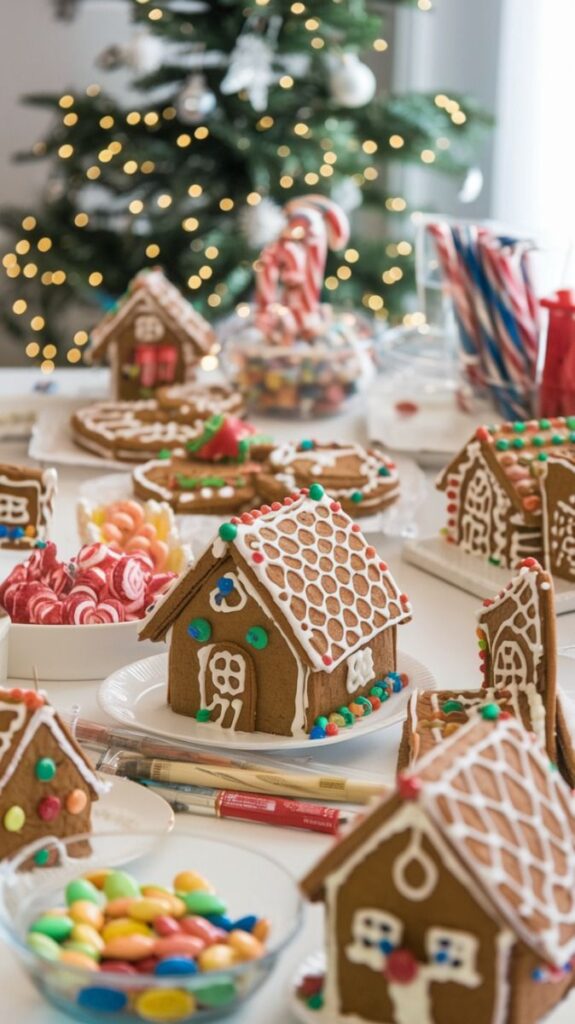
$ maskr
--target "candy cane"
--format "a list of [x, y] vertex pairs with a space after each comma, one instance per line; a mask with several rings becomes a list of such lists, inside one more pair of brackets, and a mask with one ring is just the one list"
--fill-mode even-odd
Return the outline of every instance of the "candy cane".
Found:
[[329, 250], [338, 251], [346, 245], [349, 239], [350, 231], [349, 219], [341, 207], [329, 198], [319, 194], [310, 194], [300, 198], [292, 200], [286, 205], [285, 209], [288, 214], [301, 208], [310, 206], [320, 211], [326, 225]]

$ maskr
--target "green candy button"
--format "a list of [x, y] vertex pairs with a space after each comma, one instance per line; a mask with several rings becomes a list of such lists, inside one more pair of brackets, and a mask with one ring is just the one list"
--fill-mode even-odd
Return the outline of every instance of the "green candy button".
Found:
[[203, 916], [212, 915], [221, 915], [226, 913], [227, 906], [224, 902], [217, 894], [201, 890], [195, 890], [178, 894], [186, 905], [187, 909], [190, 914], [198, 914]]
[[221, 539], [227, 542], [231, 542], [236, 538], [237, 534], [237, 526], [233, 523], [229, 522], [227, 523], [223, 523], [219, 528], [219, 535]]
[[44, 782], [51, 781], [56, 774], [56, 763], [50, 758], [46, 757], [38, 760], [35, 766], [35, 775], [38, 780]]
[[362, 492], [360, 491], [354, 491], [351, 495], [351, 501], [355, 503], [361, 503], [363, 500], [364, 496]]
[[203, 723], [209, 721], [211, 717], [211, 713], [210, 709], [206, 708], [200, 708], [197, 712], [195, 717], [197, 721]]
[[499, 718], [501, 712], [499, 706], [494, 703], [489, 703], [484, 706], [481, 710], [481, 716], [484, 720], [493, 721]]
[[188, 635], [198, 642], [203, 643], [210, 639], [212, 632], [212, 628], [210, 623], [207, 619], [201, 618], [196, 618], [191, 621], [188, 626]]
[[325, 492], [323, 487], [317, 483], [313, 483], [309, 489], [309, 497], [314, 500], [319, 500], [323, 497]]
[[264, 628], [259, 626], [254, 626], [249, 629], [246, 634], [245, 639], [248, 644], [257, 650], [263, 650], [268, 646], [269, 640], [268, 634]]

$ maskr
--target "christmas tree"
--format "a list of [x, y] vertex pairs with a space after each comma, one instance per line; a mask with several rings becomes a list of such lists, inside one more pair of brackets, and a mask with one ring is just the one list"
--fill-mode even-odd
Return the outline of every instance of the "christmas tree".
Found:
[[[412, 282], [407, 199], [388, 190], [386, 171], [393, 161], [415, 161], [458, 175], [468, 166], [486, 117], [462, 96], [376, 94], [375, 76], [361, 55], [387, 49], [379, 6], [360, 0], [254, 0], [130, 0], [136, 25], [133, 41], [125, 51], [113, 46], [99, 60], [110, 68], [122, 62], [134, 68], [141, 105], [127, 105], [95, 83], [81, 93], [27, 96], [26, 102], [53, 109], [54, 117], [48, 136], [17, 159], [50, 160], [50, 180], [38, 210], [3, 209], [0, 222], [14, 239], [1, 261], [7, 278], [6, 323], [26, 347], [26, 354], [50, 371], [56, 358], [78, 363], [90, 328], [143, 266], [160, 264], [200, 311], [212, 316], [226, 314], [248, 299], [253, 285], [253, 263], [262, 244], [274, 236], [282, 203], [305, 192], [324, 192], [353, 213], [354, 233], [346, 252], [331, 258], [325, 287], [337, 303], [365, 307], [380, 317], [397, 313]], [[376, 213], [382, 226], [370, 240], [361, 231]], [[418, 0], [420, 11], [431, 7], [429, 0]]]

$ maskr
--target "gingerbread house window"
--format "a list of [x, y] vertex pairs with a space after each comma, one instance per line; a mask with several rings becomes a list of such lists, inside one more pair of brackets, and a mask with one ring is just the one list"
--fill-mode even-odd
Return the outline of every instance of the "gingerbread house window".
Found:
[[233, 572], [227, 572], [218, 579], [216, 587], [211, 590], [209, 597], [210, 607], [215, 611], [228, 613], [242, 610], [247, 602], [247, 594], [239, 581], [237, 574]]
[[523, 684], [527, 681], [528, 669], [525, 654], [515, 641], [508, 640], [501, 643], [497, 650], [493, 667], [493, 684], [495, 688], [514, 686]]
[[434, 980], [453, 980], [473, 988], [480, 983], [481, 979], [476, 970], [478, 943], [478, 938], [466, 932], [440, 927], [433, 927], [428, 929], [425, 938], [425, 948], [429, 962], [435, 964]]
[[235, 696], [242, 693], [245, 687], [245, 662], [242, 657], [234, 653], [220, 651], [210, 660], [209, 667], [214, 687], [219, 693]]
[[353, 963], [365, 965], [376, 971], [384, 970], [387, 955], [394, 949], [401, 945], [404, 927], [403, 922], [390, 913], [378, 909], [362, 908], [355, 912], [352, 924], [352, 942], [347, 946], [346, 951], [347, 958]]
[[372, 652], [370, 648], [364, 648], [351, 655], [347, 660], [347, 672], [346, 685], [348, 693], [353, 693], [370, 682], [374, 677], [374, 665]]
[[28, 500], [25, 496], [6, 493], [0, 494], [0, 522], [12, 524], [26, 524], [29, 520]]
[[154, 314], [149, 313], [137, 316], [134, 325], [134, 335], [137, 342], [151, 344], [158, 342], [164, 337], [165, 331], [164, 325], [158, 316]]

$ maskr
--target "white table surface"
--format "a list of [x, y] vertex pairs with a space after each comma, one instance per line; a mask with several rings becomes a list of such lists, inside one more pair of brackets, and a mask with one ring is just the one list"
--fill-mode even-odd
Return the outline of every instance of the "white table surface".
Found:
[[[442, 687], [477, 687], [480, 682], [475, 634], [475, 615], [479, 600], [401, 561], [401, 541], [379, 535], [372, 538], [381, 554], [391, 566], [402, 589], [408, 593], [413, 604], [414, 622], [399, 629], [399, 647], [428, 665]], [[205, 833], [234, 844], [254, 845], [285, 864], [297, 878], [302, 876], [327, 849], [331, 839], [314, 834], [237, 822], [179, 816], [175, 828], [181, 832], [196, 830], [200, 826]], [[302, 959], [322, 945], [322, 908], [307, 906], [303, 928], [282, 957], [272, 978], [242, 1010], [225, 1019], [243, 1024], [287, 1024], [293, 1019], [285, 1000], [290, 981]], [[386, 782], [392, 779], [401, 726], [394, 726], [365, 738], [322, 749], [318, 755], [323, 763], [340, 767], [351, 766], [381, 775]], [[68, 1018], [46, 1005], [9, 954], [0, 957], [0, 989], [3, 1009], [9, 1010], [8, 1024], [63, 1024]], [[53, 536], [67, 554], [76, 550], [75, 499], [79, 485], [90, 476], [99, 475], [91, 470], [61, 467]], [[310, 425], [267, 420], [264, 427], [280, 439], [311, 437], [340, 440], [366, 440], [362, 415], [356, 413]], [[104, 720], [96, 702], [97, 683], [51, 683], [44, 685], [53, 703], [63, 711], [78, 702], [84, 716]], [[435, 532], [441, 525], [444, 498], [434, 491], [430, 473], [428, 497], [419, 511], [419, 528], [423, 535]], [[28, 371], [0, 371], [0, 411], [4, 394], [14, 395], [16, 387], [28, 393], [34, 376]], [[22, 442], [0, 443], [0, 461], [26, 461], [26, 444]], [[575, 612], [558, 619], [559, 645], [575, 643]], [[548, 1018], [548, 1024], [573, 1024], [575, 1000], [574, 995]], [[63, 371], [61, 392], [68, 395], [75, 390], [75, 371]]]

